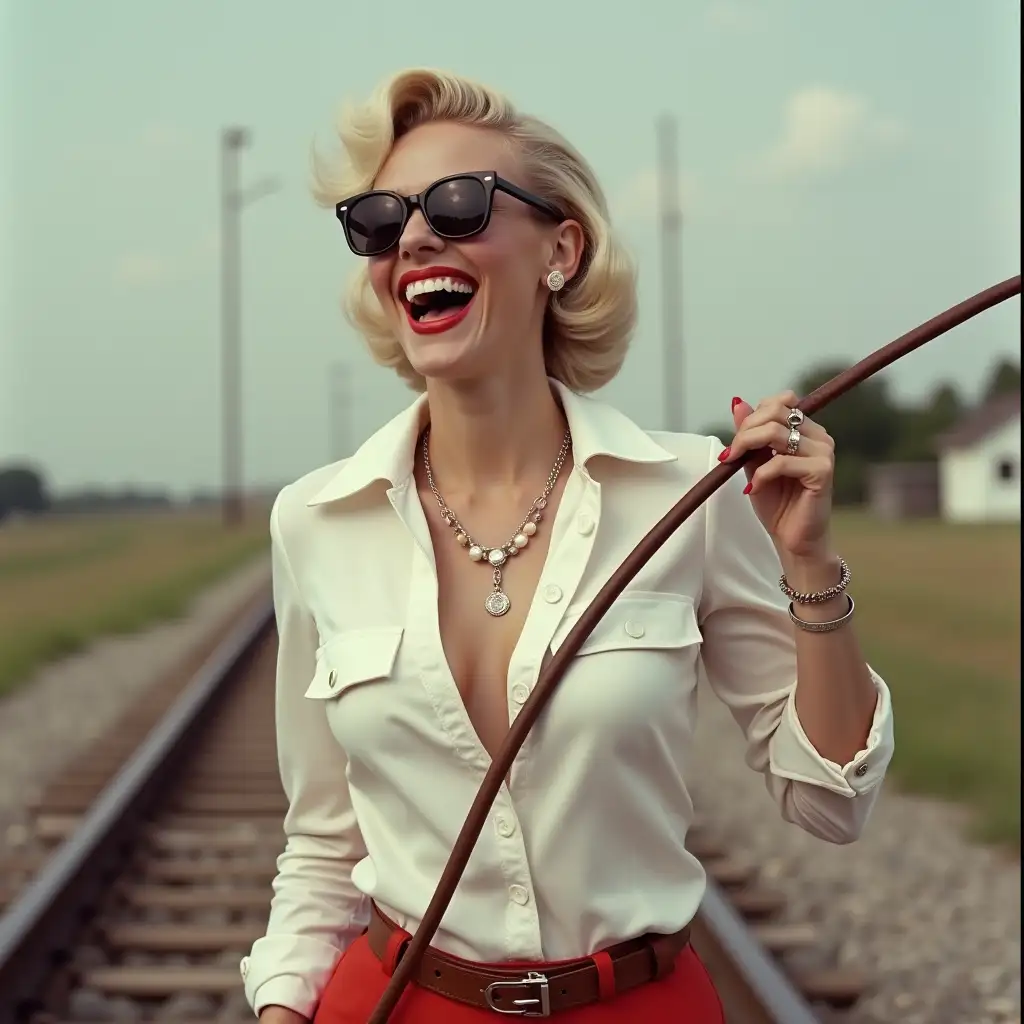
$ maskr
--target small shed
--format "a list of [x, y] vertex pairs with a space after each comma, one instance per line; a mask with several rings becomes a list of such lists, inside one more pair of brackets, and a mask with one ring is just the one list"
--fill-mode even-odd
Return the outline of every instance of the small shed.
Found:
[[869, 506], [873, 514], [882, 519], [890, 520], [938, 516], [939, 510], [939, 473], [937, 464], [933, 462], [917, 462], [913, 463], [889, 463], [872, 465], [869, 469], [867, 480]]

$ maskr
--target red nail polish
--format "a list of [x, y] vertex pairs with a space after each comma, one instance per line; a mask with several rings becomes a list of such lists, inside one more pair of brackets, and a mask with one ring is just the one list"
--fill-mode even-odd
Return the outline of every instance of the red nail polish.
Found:
[[732, 397], [731, 408], [734, 410], [736, 406], [742, 402], [742, 399], [739, 397]]
[[731, 447], [726, 447], [721, 453], [718, 457], [718, 461], [723, 462], [729, 457], [731, 451]]
[[750, 495], [752, 488], [752, 482], [748, 482], [744, 488], [742, 493], [745, 495]]

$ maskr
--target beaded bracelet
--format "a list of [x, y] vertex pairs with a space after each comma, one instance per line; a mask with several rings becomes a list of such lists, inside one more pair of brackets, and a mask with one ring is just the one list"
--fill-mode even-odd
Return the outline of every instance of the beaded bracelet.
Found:
[[781, 590], [791, 602], [799, 604], [811, 604], [824, 603], [840, 596], [845, 592], [851, 580], [852, 575], [846, 561], [840, 557], [839, 560], [841, 575], [839, 582], [834, 586], [816, 593], [801, 593], [794, 590], [789, 584], [784, 573], [779, 580], [779, 585]]

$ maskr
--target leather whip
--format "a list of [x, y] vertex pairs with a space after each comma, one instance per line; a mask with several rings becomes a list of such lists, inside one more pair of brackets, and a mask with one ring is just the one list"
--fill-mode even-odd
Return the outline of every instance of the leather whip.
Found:
[[[522, 708], [484, 778], [421, 922], [367, 1024], [386, 1024], [440, 924], [454, 894], [500, 787], [528, 734], [578, 650], [629, 582], [678, 528], [744, 464], [760, 454], [751, 451], [733, 463], [718, 465], [696, 483], [633, 549], [588, 606], [539, 677], [533, 692]], [[1019, 274], [981, 292], [942, 313], [866, 357], [798, 402], [798, 407], [809, 416], [907, 354], [988, 309], [1021, 292], [1021, 278]]]

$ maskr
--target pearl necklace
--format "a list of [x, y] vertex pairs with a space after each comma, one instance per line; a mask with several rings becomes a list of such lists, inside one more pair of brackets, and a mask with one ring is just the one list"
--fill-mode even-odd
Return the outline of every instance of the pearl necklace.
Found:
[[492, 591], [484, 603], [485, 610], [496, 618], [507, 613], [511, 606], [510, 599], [502, 589], [502, 567], [509, 557], [517, 555], [529, 542], [541, 521], [551, 493], [554, 489], [571, 446], [571, 435], [567, 427], [557, 457], [541, 494], [532, 504], [529, 511], [508, 542], [498, 547], [488, 547], [475, 541], [443, 499], [434, 482], [429, 456], [429, 427], [422, 437], [422, 455], [427, 482], [438, 504], [442, 521], [454, 531], [457, 543], [468, 550], [471, 561], [488, 564], [492, 569]]

